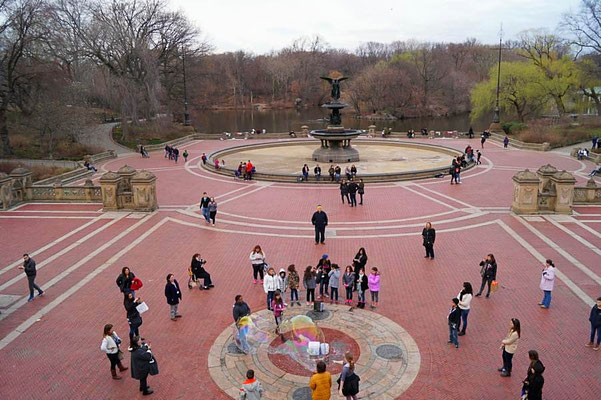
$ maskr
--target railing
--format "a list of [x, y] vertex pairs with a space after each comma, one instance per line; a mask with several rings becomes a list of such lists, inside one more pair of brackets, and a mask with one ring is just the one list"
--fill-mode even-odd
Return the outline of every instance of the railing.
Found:
[[33, 201], [66, 201], [101, 202], [102, 198], [101, 188], [97, 186], [34, 186], [30, 188]]
[[[509, 141], [509, 146], [514, 147], [519, 149], [539, 151], [550, 151], [551, 147], [549, 143], [545, 142], [541, 144], [537, 143], [533, 143], [523, 142], [513, 138]], [[503, 142], [505, 135], [493, 132], [490, 132], [490, 139], [494, 140], [498, 142]]]
[[587, 185], [583, 187], [578, 187], [578, 186], [574, 188], [574, 196], [573, 200], [574, 204], [582, 205], [591, 204], [601, 204], [601, 187], [598, 187], [593, 179], [592, 179], [587, 182]]

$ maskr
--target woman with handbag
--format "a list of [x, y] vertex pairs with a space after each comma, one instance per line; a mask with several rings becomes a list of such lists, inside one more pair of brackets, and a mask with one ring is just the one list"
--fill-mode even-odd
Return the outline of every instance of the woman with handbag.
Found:
[[[128, 290], [132, 290], [131, 288], [132, 282], [135, 277], [135, 274], [127, 267], [123, 267], [122, 269], [122, 273], [120, 274], [116, 280], [116, 283], [122, 293], [124, 293]], [[134, 295], [135, 297], [135, 293], [134, 291]]]
[[482, 295], [481, 294], [485, 286], [488, 285], [488, 290], [485, 298], [489, 298], [491, 290], [491, 286], [492, 282], [496, 280], [497, 264], [495, 258], [493, 254], [488, 254], [487, 258], [480, 262], [481, 269], [480, 273], [482, 278], [481, 285], [479, 292], [474, 296], [478, 297]]
[[253, 269], [254, 284], [257, 284], [257, 278], [259, 274], [262, 284], [264, 277], [265, 255], [260, 245], [256, 245], [253, 250], [250, 254], [250, 259]]
[[135, 336], [132, 340], [130, 346], [131, 350], [131, 374], [132, 378], [140, 381], [139, 389], [144, 396], [152, 394], [153, 390], [148, 386], [147, 381], [148, 375], [158, 375], [158, 365], [151, 351], [151, 345], [143, 342], [140, 344], [140, 336]]
[[544, 383], [544, 379], [542, 374], [545, 370], [545, 367], [539, 359], [538, 351], [532, 350], [528, 351], [530, 362], [526, 377], [523, 382], [522, 395], [521, 399], [534, 400], [542, 400], [542, 390]]
[[100, 349], [106, 354], [111, 364], [110, 370], [113, 379], [118, 380], [122, 377], [116, 374], [116, 367], [118, 367], [120, 372], [127, 370], [128, 368], [122, 365], [123, 353], [120, 349], [119, 346], [122, 341], [114, 330], [112, 324], [108, 324], [104, 325], [103, 338]]
[[517, 349], [517, 345], [521, 335], [520, 321], [516, 318], [512, 318], [510, 322], [510, 328], [506, 336], [502, 341], [501, 346], [502, 352], [503, 366], [497, 370], [500, 371], [502, 377], [507, 377], [511, 376], [512, 366], [512, 362], [513, 356]]
[[140, 298], [134, 298], [132, 291], [126, 291], [124, 301], [124, 306], [126, 310], [127, 314], [127, 318], [130, 329], [129, 333], [130, 341], [133, 339], [134, 335], [139, 337], [139, 328], [143, 322], [137, 307], [141, 303]]
[[353, 356], [347, 352], [344, 356], [345, 361], [333, 361], [336, 363], [342, 363], [343, 367], [340, 376], [337, 381], [338, 385], [338, 391], [340, 396], [344, 396], [346, 400], [357, 400], [357, 395], [359, 391], [359, 383], [360, 379], [358, 375], [356, 375], [354, 371], [355, 367], [355, 364]]

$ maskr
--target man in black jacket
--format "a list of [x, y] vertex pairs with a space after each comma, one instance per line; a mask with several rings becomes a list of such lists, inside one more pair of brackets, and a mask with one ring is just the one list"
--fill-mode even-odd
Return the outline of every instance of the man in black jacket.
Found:
[[358, 191], [358, 186], [356, 182], [353, 181], [355, 180], [351, 180], [348, 184], [348, 192], [350, 196], [350, 206], [352, 207], [357, 206], [356, 195], [357, 189]]
[[312, 223], [315, 227], [315, 242], [316, 246], [319, 243], [324, 244], [325, 238], [325, 229], [328, 223], [327, 215], [322, 209], [321, 205], [317, 205], [317, 211], [313, 214], [312, 219]]
[[210, 223], [210, 215], [209, 208], [208, 206], [210, 201], [210, 197], [207, 194], [207, 192], [203, 192], [203, 196], [200, 201], [200, 206], [202, 214], [204, 217], [207, 223]]
[[34, 289], [38, 290], [38, 296], [43, 295], [44, 291], [37, 285], [35, 283], [36, 274], [37, 274], [35, 261], [31, 258], [30, 258], [28, 254], [24, 254], [23, 257], [24, 261], [23, 266], [20, 266], [19, 269], [23, 269], [27, 277], [29, 286], [30, 296], [28, 299], [28, 303], [34, 299]]
[[435, 229], [433, 229], [431, 223], [427, 222], [422, 232], [423, 241], [423, 245], [425, 248], [426, 254], [425, 258], [429, 258], [434, 259], [433, 245], [435, 241]]
[[236, 326], [238, 330], [238, 337], [239, 343], [237, 343], [238, 347], [245, 353], [248, 353], [250, 350], [247, 340], [246, 335], [247, 332], [243, 329], [241, 329], [240, 322], [241, 318], [248, 316], [252, 313], [248, 305], [243, 300], [242, 295], [236, 295], [235, 299], [235, 303], [233, 306], [233, 316]]
[[458, 307], [459, 301], [457, 298], [453, 298], [451, 304], [451, 309], [448, 316], [448, 321], [450, 337], [448, 342], [449, 344], [453, 343], [457, 349], [458, 347], [458, 325], [460, 321], [461, 313], [460, 309]]

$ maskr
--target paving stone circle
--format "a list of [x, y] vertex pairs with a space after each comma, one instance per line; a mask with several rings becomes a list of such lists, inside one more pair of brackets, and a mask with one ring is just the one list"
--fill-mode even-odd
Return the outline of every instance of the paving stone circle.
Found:
[[380, 357], [389, 360], [397, 360], [402, 359], [403, 356], [402, 349], [395, 345], [384, 344], [386, 345], [381, 345], [376, 348], [376, 354]]
[[[311, 317], [315, 314], [326, 317], [313, 319], [319, 327], [342, 331], [356, 341], [360, 349], [360, 355], [356, 363], [356, 371], [361, 378], [359, 398], [365, 399], [391, 400], [401, 395], [412, 383], [416, 377], [420, 368], [421, 358], [416, 342], [403, 328], [393, 321], [373, 311], [357, 309], [350, 313], [347, 306], [329, 304], [323, 313], [316, 313], [303, 307], [287, 309], [287, 317], [304, 314]], [[238, 399], [240, 383], [245, 380], [245, 374], [248, 369], [253, 369], [256, 377], [265, 389], [264, 398], [270, 400], [303, 400], [311, 398], [308, 386], [310, 378], [285, 372], [277, 367], [269, 358], [267, 349], [268, 343], [260, 345], [256, 353], [246, 355], [239, 352], [232, 340], [233, 328], [231, 324], [216, 338], [209, 352], [208, 363], [209, 372], [214, 382], [232, 398]], [[338, 374], [333, 375], [332, 398], [338, 398], [336, 381]], [[271, 312], [263, 310], [253, 314], [265, 318], [271, 318]]]
[[306, 315], [315, 321], [328, 319], [331, 315], [330, 311], [326, 310], [319, 312], [313, 310], [306, 312]]

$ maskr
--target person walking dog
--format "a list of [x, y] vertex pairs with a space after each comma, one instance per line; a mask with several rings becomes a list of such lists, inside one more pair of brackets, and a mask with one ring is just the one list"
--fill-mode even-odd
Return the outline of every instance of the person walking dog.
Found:
[[555, 274], [555, 267], [551, 259], [547, 259], [545, 267], [542, 272], [540, 284], [540, 288], [544, 293], [543, 299], [539, 305], [541, 308], [546, 309], [550, 307], [552, 295], [551, 294], [554, 288]]

